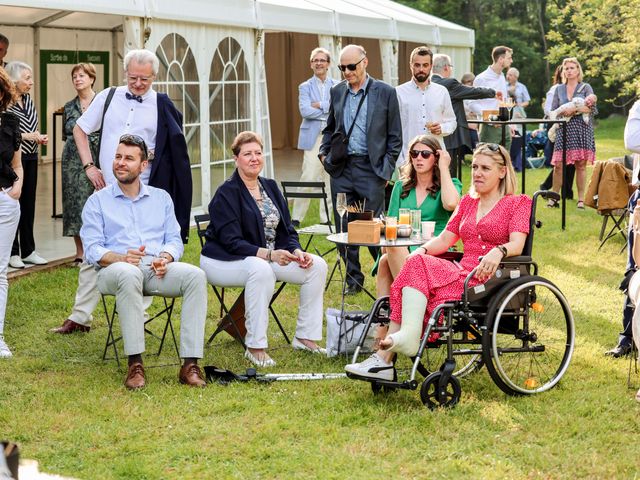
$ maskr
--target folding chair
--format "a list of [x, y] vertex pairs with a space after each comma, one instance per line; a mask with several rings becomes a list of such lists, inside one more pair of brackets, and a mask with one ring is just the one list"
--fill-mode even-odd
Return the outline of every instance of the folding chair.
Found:
[[[306, 244], [302, 250], [307, 251], [313, 239], [316, 235], [325, 237], [334, 233], [334, 229], [331, 220], [332, 216], [329, 210], [327, 201], [328, 195], [326, 191], [324, 182], [281, 181], [284, 196], [287, 201], [297, 199], [318, 199], [324, 207], [327, 222], [312, 225], [295, 229], [299, 235], [308, 235], [309, 237]], [[339, 259], [335, 261], [325, 287], [326, 291], [335, 273], [336, 269], [340, 267]], [[336, 250], [336, 245], [328, 250], [321, 253], [318, 249], [314, 247], [316, 254], [323, 257]]]
[[[598, 214], [603, 215], [603, 220], [599, 237], [600, 242], [599, 251], [605, 243], [610, 239], [619, 234], [624, 238], [624, 244], [620, 252], [621, 253], [626, 249], [627, 243], [627, 228], [629, 212], [625, 207], [621, 209], [603, 210], [598, 210]], [[612, 226], [605, 235], [609, 219], [612, 219]]]
[[[240, 307], [244, 313], [244, 288], [230, 309], [226, 306], [224, 300], [225, 288], [221, 286], [220, 290], [214, 285], [211, 286], [220, 304], [220, 320], [216, 329], [207, 341], [208, 346], [220, 332], [225, 331], [230, 327], [235, 334], [231, 334], [235, 339], [239, 341], [245, 350], [246, 346], [243, 340], [244, 337], [235, 321], [231, 312]], [[198, 237], [202, 247], [204, 247], [206, 232], [210, 219], [209, 214], [203, 214], [193, 216], [196, 223]], [[287, 343], [291, 342], [273, 307], [274, 303], [287, 283], [283, 282], [272, 296], [269, 306], [269, 310], [277, 324]]]
[[[173, 312], [175, 298], [159, 297], [163, 300], [164, 306], [161, 310], [144, 322], [144, 332], [160, 341], [160, 345], [156, 355], [159, 357], [162, 351], [168, 331], [172, 337], [179, 365], [180, 359], [179, 349], [176, 339], [171, 317]], [[122, 340], [122, 335], [116, 338], [113, 331], [114, 321], [117, 314], [116, 302], [114, 301], [112, 308], [110, 309], [106, 301], [106, 297], [111, 295], [101, 294], [102, 302], [108, 325], [108, 333], [102, 359], [107, 360], [115, 359], [120, 368], [119, 355], [117, 349], [117, 343]], [[146, 326], [156, 319], [166, 315], [166, 321], [163, 329], [162, 336], [158, 336]], [[112, 346], [114, 353], [114, 357], [107, 358], [107, 350]]]

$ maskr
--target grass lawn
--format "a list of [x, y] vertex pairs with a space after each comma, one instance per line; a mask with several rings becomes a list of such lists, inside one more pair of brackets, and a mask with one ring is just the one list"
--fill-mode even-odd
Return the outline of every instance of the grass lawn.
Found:
[[[47, 334], [48, 329], [59, 325], [71, 309], [77, 280], [77, 268], [67, 267], [23, 277], [11, 283], [5, 333], [15, 358], [0, 362], [0, 436], [20, 443], [23, 458], [38, 459], [41, 470], [86, 479], [241, 478], [637, 478], [640, 472], [634, 438], [640, 428], [637, 403], [632, 399], [640, 382], [636, 373], [632, 375], [633, 390], [627, 387], [628, 360], [605, 359], [603, 352], [615, 344], [621, 321], [622, 293], [617, 289], [626, 261], [621, 237], [611, 240], [598, 252], [601, 217], [593, 210], [579, 211], [572, 200], [567, 205], [567, 230], [560, 230], [560, 210], [541, 208], [537, 212], [545, 227], [535, 233], [534, 254], [542, 275], [558, 285], [571, 305], [577, 326], [576, 347], [571, 367], [559, 385], [550, 392], [527, 398], [506, 397], [492, 382], [485, 368], [462, 381], [462, 400], [454, 410], [429, 411], [421, 403], [418, 392], [405, 391], [374, 396], [366, 383], [344, 379], [315, 382], [280, 382], [267, 385], [252, 384], [210, 385], [204, 390], [188, 389], [177, 384], [177, 367], [147, 368], [148, 387], [132, 394], [123, 388], [124, 369], [118, 369], [114, 361], [101, 361], [107, 325], [100, 307], [90, 333], [62, 336]], [[271, 353], [278, 363], [275, 372], [341, 372], [344, 358], [327, 359], [291, 351], [272, 321], [270, 328]], [[204, 365], [215, 365], [241, 372], [249, 366], [238, 344], [222, 333], [205, 352]], [[623, 120], [602, 121], [596, 133], [599, 159], [621, 154]], [[276, 308], [292, 333], [297, 305], [296, 287], [288, 285]], [[527, 171], [527, 193], [532, 193], [548, 170]], [[339, 306], [339, 283], [334, 282], [324, 297], [326, 308]], [[210, 291], [207, 335], [216, 327], [218, 305]], [[197, 264], [200, 249], [194, 234], [185, 260]], [[361, 293], [349, 308], [369, 309], [370, 301]], [[366, 270], [371, 266], [369, 255], [361, 252]], [[374, 289], [373, 279], [368, 275], [368, 286]], [[470, 172], [465, 168], [465, 187]], [[149, 350], [158, 344], [148, 341]]]

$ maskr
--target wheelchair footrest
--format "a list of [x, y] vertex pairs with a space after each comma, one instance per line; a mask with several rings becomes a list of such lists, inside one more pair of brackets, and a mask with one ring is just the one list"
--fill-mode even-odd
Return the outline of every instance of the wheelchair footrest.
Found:
[[353, 373], [347, 372], [346, 374], [348, 378], [355, 380], [365, 381], [382, 387], [387, 387], [395, 389], [417, 390], [418, 382], [414, 380], [413, 381], [405, 380], [401, 382], [397, 381], [392, 381], [361, 376]]

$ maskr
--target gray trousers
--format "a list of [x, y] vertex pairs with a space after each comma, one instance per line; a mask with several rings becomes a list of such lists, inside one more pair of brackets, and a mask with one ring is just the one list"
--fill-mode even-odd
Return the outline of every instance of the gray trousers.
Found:
[[100, 293], [104, 294], [115, 295], [118, 314], [120, 322], [125, 352], [127, 356], [143, 353], [145, 349], [144, 316], [143, 295], [154, 295], [174, 298], [183, 296], [180, 329], [180, 357], [185, 358], [203, 358], [204, 331], [207, 308], [207, 283], [205, 273], [199, 268], [189, 264], [178, 262], [168, 263], [165, 277], [158, 279], [149, 265], [135, 266], [125, 262], [117, 262], [99, 271], [97, 277], [97, 286]]

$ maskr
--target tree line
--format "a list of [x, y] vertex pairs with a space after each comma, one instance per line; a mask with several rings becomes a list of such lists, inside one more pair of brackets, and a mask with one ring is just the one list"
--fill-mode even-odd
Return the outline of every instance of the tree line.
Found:
[[491, 49], [497, 45], [506, 45], [514, 49], [514, 65], [520, 72], [520, 81], [528, 87], [532, 100], [527, 110], [529, 116], [542, 116], [542, 102], [551, 83], [551, 76], [564, 57], [576, 56], [582, 64], [585, 80], [591, 84], [599, 98], [600, 117], [604, 118], [612, 113], [626, 114], [636, 97], [640, 96], [640, 54], [640, 0], [397, 0], [403, 4], [475, 30], [476, 44], [473, 57], [473, 72], [478, 74], [491, 63]]

